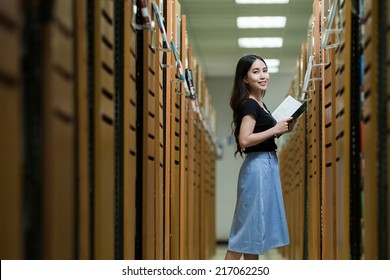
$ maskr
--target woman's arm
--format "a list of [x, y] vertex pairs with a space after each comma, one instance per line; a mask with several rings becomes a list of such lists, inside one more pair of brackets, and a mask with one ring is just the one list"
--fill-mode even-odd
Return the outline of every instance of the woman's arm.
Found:
[[253, 133], [254, 128], [256, 123], [256, 121], [253, 115], [247, 115], [243, 117], [240, 128], [239, 137], [239, 143], [242, 148], [245, 148], [256, 145], [272, 137], [279, 136], [289, 131], [288, 122], [292, 120], [292, 118], [287, 119], [279, 122], [273, 127], [265, 131], [257, 133]]

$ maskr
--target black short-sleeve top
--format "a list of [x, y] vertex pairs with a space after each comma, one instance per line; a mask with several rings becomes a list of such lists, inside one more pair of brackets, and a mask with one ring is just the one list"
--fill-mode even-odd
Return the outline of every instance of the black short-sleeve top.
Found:
[[[272, 116], [268, 110], [264, 110], [257, 102], [256, 100], [250, 98], [245, 101], [240, 105], [239, 109], [239, 113], [240, 125], [244, 116], [249, 115], [254, 115], [256, 122], [254, 129], [254, 133], [262, 132], [274, 127], [277, 122]], [[245, 148], [244, 153], [256, 152], [265, 151], [275, 151], [277, 148], [274, 137], [272, 137], [254, 146], [249, 147]]]

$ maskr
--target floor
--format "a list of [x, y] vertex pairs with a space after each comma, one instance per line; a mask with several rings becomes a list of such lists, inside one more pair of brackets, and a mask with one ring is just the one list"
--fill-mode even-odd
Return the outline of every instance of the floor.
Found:
[[[259, 259], [262, 260], [282, 260], [284, 259], [280, 254], [277, 249], [274, 249], [269, 251], [265, 254], [260, 256]], [[227, 246], [225, 245], [218, 245], [217, 244], [216, 253], [213, 258], [210, 259], [212, 260], [223, 260], [225, 256]]]

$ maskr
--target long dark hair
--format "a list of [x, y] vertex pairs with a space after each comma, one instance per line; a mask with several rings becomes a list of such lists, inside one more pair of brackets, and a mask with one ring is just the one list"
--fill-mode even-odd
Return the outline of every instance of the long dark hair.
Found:
[[238, 152], [242, 158], [242, 148], [240, 147], [238, 138], [241, 120], [239, 117], [239, 108], [241, 104], [249, 98], [249, 87], [244, 81], [244, 79], [252, 65], [258, 59], [262, 61], [266, 64], [263, 58], [257, 55], [251, 54], [250, 55], [246, 55], [240, 58], [237, 64], [233, 86], [231, 94], [230, 102], [230, 106], [233, 111], [233, 120], [231, 124], [232, 128], [232, 132], [235, 138], [236, 142], [236, 149], [234, 155], [235, 157]]

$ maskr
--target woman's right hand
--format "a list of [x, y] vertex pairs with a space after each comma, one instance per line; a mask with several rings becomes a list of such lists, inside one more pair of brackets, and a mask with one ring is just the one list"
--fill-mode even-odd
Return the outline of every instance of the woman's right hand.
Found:
[[290, 131], [289, 128], [290, 127], [289, 124], [293, 119], [291, 116], [290, 118], [277, 122], [275, 126], [274, 127], [274, 134], [277, 138], [278, 137], [281, 135]]

